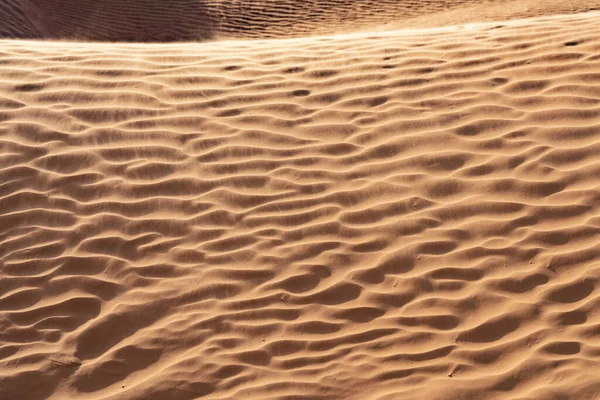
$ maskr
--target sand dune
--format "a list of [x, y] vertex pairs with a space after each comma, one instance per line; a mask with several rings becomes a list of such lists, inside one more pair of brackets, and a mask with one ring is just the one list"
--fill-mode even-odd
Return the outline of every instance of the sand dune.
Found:
[[147, 0], [83, 0], [71, 1], [43, 0], [0, 0], [0, 38], [76, 39], [74, 40], [153, 42], [219, 39], [300, 37], [353, 32], [363, 30], [445, 26], [452, 24], [531, 17], [564, 13], [574, 13], [600, 9], [600, 0], [376, 0], [171, 0], [167, 1]]
[[[598, 285], [600, 266], [600, 192], [600, 12], [593, 12], [505, 22], [312, 38], [153, 45], [0, 40], [0, 399], [140, 399], [597, 399], [600, 395], [600, 311]], [[40, 10], [52, 2], [39, 0]]]

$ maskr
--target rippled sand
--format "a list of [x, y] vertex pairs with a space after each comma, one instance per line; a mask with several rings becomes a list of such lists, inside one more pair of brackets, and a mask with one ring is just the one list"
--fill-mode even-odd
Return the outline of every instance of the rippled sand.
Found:
[[600, 394], [600, 190], [600, 12], [586, 13], [420, 30], [394, 30], [323, 37], [168, 44], [108, 44], [0, 39], [0, 400], [297, 399], [597, 399]]

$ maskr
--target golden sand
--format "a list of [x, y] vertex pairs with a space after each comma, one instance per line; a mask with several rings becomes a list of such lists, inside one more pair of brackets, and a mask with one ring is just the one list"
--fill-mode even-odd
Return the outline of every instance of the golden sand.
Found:
[[[600, 190], [600, 11], [424, 29], [394, 30], [380, 26], [371, 32], [272, 40], [254, 39], [165, 44], [97, 43], [56, 41], [0, 40], [0, 400], [380, 399], [422, 400], [600, 399]], [[441, 21], [459, 12], [441, 9]], [[386, 7], [395, 1], [361, 2]], [[35, 22], [20, 27], [35, 33]], [[52, 1], [36, 1], [41, 10]]]

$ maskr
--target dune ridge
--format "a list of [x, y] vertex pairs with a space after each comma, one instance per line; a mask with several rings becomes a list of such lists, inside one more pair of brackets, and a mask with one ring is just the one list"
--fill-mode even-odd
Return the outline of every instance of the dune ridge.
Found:
[[237, 41], [180, 45], [104, 44], [0, 40], [0, 337], [0, 399], [291, 399], [595, 399], [599, 390], [600, 308], [598, 303], [600, 171], [596, 150], [600, 150], [600, 12], [590, 12], [509, 22], [302, 39]]
[[361, 30], [434, 27], [492, 20], [501, 20], [581, 12], [600, 9], [600, 0], [418, 0], [248, 0], [171, 0], [164, 2], [153, 0], [80, 0], [73, 2], [50, 0], [0, 0], [0, 38], [100, 41], [162, 42], [252, 38], [257, 39], [324, 35], [354, 32]]

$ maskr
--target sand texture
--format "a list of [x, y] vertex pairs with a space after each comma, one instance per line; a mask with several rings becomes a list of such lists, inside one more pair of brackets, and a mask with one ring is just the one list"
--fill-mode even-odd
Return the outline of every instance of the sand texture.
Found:
[[[0, 400], [15, 400], [370, 399], [387, 400], [600, 399], [600, 12], [591, 12], [420, 30], [395, 30], [332, 36], [150, 45], [44, 41], [0, 40]], [[36, 23], [19, 25], [35, 37]], [[14, 15], [27, 21], [26, 12], [13, 7]], [[43, 9], [51, 0], [31, 2]]]
[[427, 27], [444, 26], [451, 24], [532, 17], [549, 14], [574, 13], [600, 9], [600, 0], [165, 0], [0, 0], [0, 38], [59, 39], [106, 41], [151, 41], [155, 42], [216, 39], [303, 37], [310, 35], [343, 33], [385, 28]]

